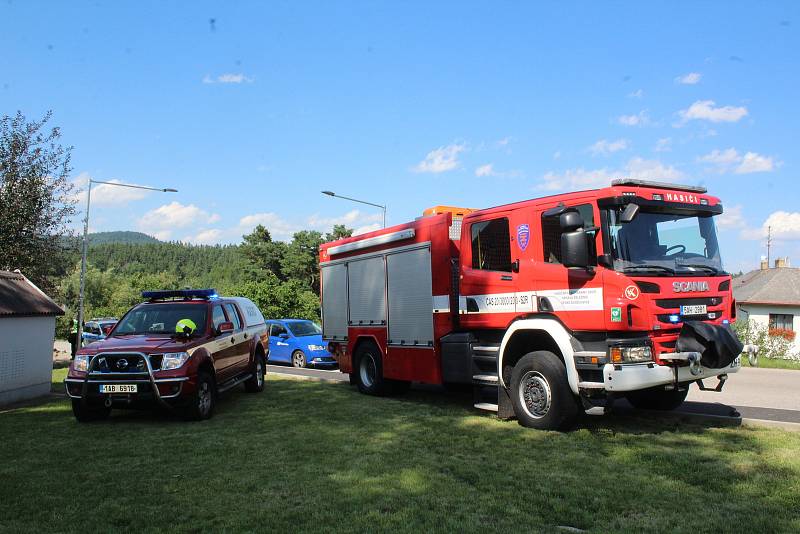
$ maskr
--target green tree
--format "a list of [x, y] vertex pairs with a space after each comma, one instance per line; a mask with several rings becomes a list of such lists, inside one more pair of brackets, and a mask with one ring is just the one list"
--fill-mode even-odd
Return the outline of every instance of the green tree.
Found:
[[48, 131], [45, 127], [52, 115], [49, 111], [42, 120], [27, 122], [23, 114], [19, 111], [14, 117], [4, 116], [0, 120], [0, 269], [19, 269], [45, 291], [51, 292], [57, 284], [57, 278], [64, 275], [69, 267], [66, 249], [74, 241], [65, 238], [70, 234], [68, 225], [75, 212], [75, 202], [72, 195], [73, 186], [69, 181], [71, 148], [60, 145], [61, 132], [56, 126]]
[[354, 230], [343, 225], [334, 225], [333, 229], [325, 235], [324, 242], [330, 242], [345, 238], [352, 236]]
[[243, 242], [240, 248], [241, 253], [249, 262], [252, 269], [257, 273], [263, 274], [264, 272], [272, 273], [280, 279], [284, 279], [282, 268], [282, 263], [287, 250], [286, 243], [273, 240], [269, 231], [262, 225], [258, 225], [251, 233], [243, 236]]
[[267, 319], [287, 318], [301, 318], [319, 321], [319, 299], [316, 294], [304, 287], [302, 283], [296, 280], [291, 280], [287, 282], [281, 282], [273, 273], [267, 273], [263, 278], [257, 281], [248, 281], [233, 287], [232, 294], [249, 298], [258, 306]]
[[282, 271], [286, 279], [298, 280], [307, 288], [319, 295], [319, 247], [323, 241], [322, 233], [315, 231], [307, 231], [303, 230], [294, 234], [292, 241], [289, 245], [282, 261]]

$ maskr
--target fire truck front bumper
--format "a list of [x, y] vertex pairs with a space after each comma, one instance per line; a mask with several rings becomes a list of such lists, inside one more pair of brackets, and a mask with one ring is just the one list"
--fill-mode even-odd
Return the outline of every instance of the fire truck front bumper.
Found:
[[[680, 366], [672, 365], [660, 365], [653, 362], [630, 364], [606, 364], [603, 368], [603, 381], [605, 390], [611, 392], [627, 392], [678, 383], [686, 383], [738, 372], [741, 367], [741, 356], [738, 356], [727, 368], [713, 369], [696, 364], [692, 364]], [[693, 353], [673, 353], [669, 361], [674, 362], [682, 361], [693, 362]]]

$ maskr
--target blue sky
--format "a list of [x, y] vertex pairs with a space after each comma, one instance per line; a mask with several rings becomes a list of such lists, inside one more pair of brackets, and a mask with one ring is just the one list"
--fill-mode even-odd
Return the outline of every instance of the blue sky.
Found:
[[486, 207], [555, 192], [606, 185], [611, 178], [625, 176], [704, 184], [724, 202], [727, 211], [720, 223], [726, 265], [732, 270], [753, 268], [764, 251], [763, 228], [772, 225], [776, 240], [772, 256], [788, 255], [800, 266], [800, 217], [798, 167], [800, 52], [800, 5], [796, 2], [628, 2], [533, 3], [529, 2], [239, 2], [232, 4], [197, 2], [48, 2], [0, 0], [0, 114], [21, 110], [32, 119], [51, 109], [73, 153], [76, 183], [88, 177], [180, 189], [179, 194], [136, 194], [117, 188], [96, 191], [92, 230], [138, 229], [162, 238], [206, 243], [235, 242], [256, 223], [265, 223], [280, 240], [304, 228], [325, 230], [338, 221], [363, 230], [380, 223], [380, 212], [319, 194], [324, 189], [388, 205], [388, 223], [404, 223], [434, 204]]

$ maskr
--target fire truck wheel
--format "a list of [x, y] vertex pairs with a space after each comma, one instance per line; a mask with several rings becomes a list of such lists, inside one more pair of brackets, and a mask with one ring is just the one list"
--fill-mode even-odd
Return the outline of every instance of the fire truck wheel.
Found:
[[625, 395], [627, 399], [636, 409], [666, 411], [670, 411], [679, 407], [684, 401], [688, 393], [688, 386], [681, 390], [665, 390], [662, 388], [654, 388], [630, 392]]
[[562, 430], [573, 426], [578, 414], [578, 404], [569, 386], [564, 365], [556, 355], [547, 351], [536, 351], [523, 356], [514, 367], [512, 373], [510, 394], [515, 414], [520, 425], [527, 427], [548, 430]]
[[296, 368], [303, 368], [307, 367], [306, 357], [302, 351], [298, 350], [292, 353], [292, 366]]
[[73, 413], [77, 421], [82, 423], [103, 420], [109, 417], [111, 411], [111, 407], [100, 406], [96, 407], [84, 405], [79, 399], [72, 399], [72, 407]]
[[191, 396], [185, 414], [188, 420], [198, 421], [208, 419], [212, 417], [216, 401], [216, 388], [212, 375], [206, 371], [199, 371], [197, 378], [197, 384], [195, 392]]
[[260, 352], [255, 355], [254, 364], [253, 376], [245, 382], [245, 391], [253, 393], [261, 392], [264, 390], [266, 369], [264, 359]]
[[370, 342], [361, 343], [355, 353], [356, 373], [357, 385], [360, 392], [368, 395], [383, 396], [389, 394], [391, 389], [391, 384], [387, 380], [383, 378], [382, 361], [379, 349], [374, 343]]

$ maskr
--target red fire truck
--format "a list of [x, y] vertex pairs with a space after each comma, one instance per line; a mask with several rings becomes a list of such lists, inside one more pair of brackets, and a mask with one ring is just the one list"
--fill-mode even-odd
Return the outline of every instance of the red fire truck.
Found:
[[723, 270], [713, 217], [722, 213], [722, 203], [703, 188], [635, 180], [615, 180], [609, 188], [544, 197], [487, 209], [471, 210], [441, 206], [427, 210], [415, 221], [320, 246], [323, 334], [341, 367], [364, 394], [385, 395], [402, 391], [412, 382], [473, 385], [476, 408], [496, 411], [501, 418], [516, 417], [523, 426], [547, 429], [567, 429], [586, 408], [610, 406], [615, 397], [625, 396], [635, 407], [668, 410], [681, 405], [692, 382], [706, 389], [703, 379], [718, 377], [717, 391], [730, 374], [739, 371], [741, 353], [755, 348], [742, 346], [728, 324], [736, 318], [730, 275]]

